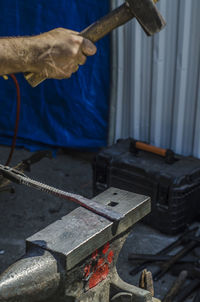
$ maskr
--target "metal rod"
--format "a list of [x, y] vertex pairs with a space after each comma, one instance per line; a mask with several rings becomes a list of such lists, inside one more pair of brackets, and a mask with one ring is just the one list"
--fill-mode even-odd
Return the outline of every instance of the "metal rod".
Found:
[[18, 171], [8, 167], [1, 165], [0, 166], [0, 171], [4, 177], [5, 177], [16, 183], [25, 185], [50, 194], [64, 199], [69, 200], [93, 212], [94, 213], [99, 215], [111, 221], [119, 221], [125, 217], [121, 214], [115, 211], [110, 207], [96, 202], [79, 195], [63, 191], [51, 186], [42, 183], [34, 180], [21, 173]]
[[[130, 255], [129, 253], [128, 260], [131, 261], [144, 261], [159, 262], [163, 262], [168, 261], [173, 257], [169, 255], [160, 255], [142, 254], [137, 254], [131, 253]], [[177, 263], [185, 264], [183, 263], [194, 263], [196, 262], [198, 258], [196, 257], [186, 257], [188, 258], [180, 259]]]
[[188, 274], [188, 272], [186, 271], [182, 271], [179, 275], [175, 282], [172, 286], [167, 294], [162, 301], [163, 302], [173, 302], [174, 300], [174, 299], [181, 289], [185, 282], [187, 278]]
[[[179, 238], [168, 246], [166, 247], [156, 254], [158, 256], [162, 255], [166, 255], [167, 253], [171, 251], [178, 246], [182, 244], [185, 239], [186, 235], [192, 234], [196, 233], [196, 232], [199, 228], [197, 227], [195, 227], [189, 230], [186, 230]], [[145, 262], [141, 264], [132, 270], [130, 271], [130, 275], [132, 275], [132, 276], [136, 274], [142, 270], [145, 269], [148, 264], [151, 264], [151, 261], [145, 261]]]
[[191, 281], [189, 285], [185, 287], [177, 297], [176, 300], [176, 302], [181, 302], [185, 301], [186, 298], [197, 289], [199, 289], [200, 285], [200, 280], [195, 280]]
[[160, 268], [153, 274], [153, 277], [155, 281], [159, 280], [165, 273], [167, 273], [174, 264], [178, 262], [177, 261], [183, 257], [198, 245], [197, 244], [196, 242], [190, 242], [187, 246], [182, 249], [176, 254], [168, 261], [162, 264]]

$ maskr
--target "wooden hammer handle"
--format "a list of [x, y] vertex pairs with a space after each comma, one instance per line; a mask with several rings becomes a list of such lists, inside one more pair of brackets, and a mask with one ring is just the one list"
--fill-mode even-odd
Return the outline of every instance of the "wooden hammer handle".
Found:
[[126, 23], [134, 17], [127, 3], [125, 1], [125, 3], [107, 15], [91, 25], [81, 32], [80, 35], [88, 39], [94, 43], [96, 42], [105, 36], [113, 30], [118, 27]]
[[[114, 29], [124, 24], [133, 18], [134, 18], [134, 16], [131, 11], [128, 4], [125, 1], [125, 3], [98, 21], [91, 25], [80, 33], [81, 36], [88, 39], [94, 43], [96, 42], [112, 31]], [[25, 77], [26, 79], [32, 87], [35, 87], [46, 79], [43, 75], [39, 74], [29, 73], [25, 73]]]

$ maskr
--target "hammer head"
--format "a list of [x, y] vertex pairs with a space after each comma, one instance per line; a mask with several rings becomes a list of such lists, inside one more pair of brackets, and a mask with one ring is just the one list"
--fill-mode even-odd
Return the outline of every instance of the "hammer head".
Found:
[[165, 21], [158, 10], [155, 4], [158, 0], [126, 0], [127, 3], [131, 10], [133, 14], [140, 24], [148, 36], [151, 36], [156, 33], [162, 30], [166, 23]]

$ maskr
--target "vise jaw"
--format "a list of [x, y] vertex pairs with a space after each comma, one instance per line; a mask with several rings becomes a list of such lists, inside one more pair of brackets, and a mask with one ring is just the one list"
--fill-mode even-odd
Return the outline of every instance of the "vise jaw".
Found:
[[122, 281], [117, 273], [116, 264], [119, 253], [133, 225], [151, 211], [150, 198], [114, 188], [110, 188], [93, 199], [94, 201], [109, 206], [124, 216], [122, 220], [116, 224], [83, 208], [78, 208], [34, 235], [26, 240], [26, 246], [27, 252], [24, 257], [13, 265], [4, 273], [0, 277], [0, 302], [22, 302], [50, 301], [71, 302], [118, 302], [123, 301], [146, 302], [150, 302], [154, 301], [150, 293]]

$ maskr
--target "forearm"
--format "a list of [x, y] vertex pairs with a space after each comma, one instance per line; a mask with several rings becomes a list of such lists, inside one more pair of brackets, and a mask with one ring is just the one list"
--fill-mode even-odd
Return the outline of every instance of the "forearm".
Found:
[[34, 52], [33, 46], [32, 37], [15, 37], [13, 38], [0, 38], [0, 75], [2, 75], [21, 72], [25, 72], [30, 71], [30, 69], [33, 64], [33, 50]]

